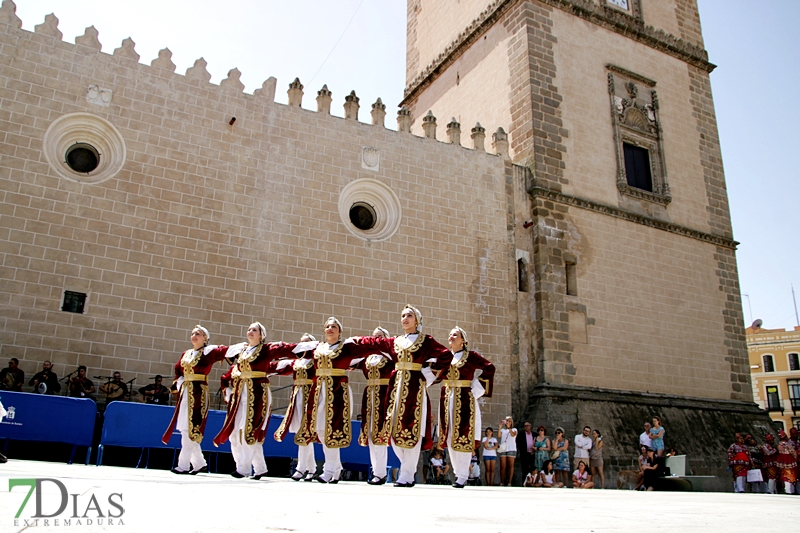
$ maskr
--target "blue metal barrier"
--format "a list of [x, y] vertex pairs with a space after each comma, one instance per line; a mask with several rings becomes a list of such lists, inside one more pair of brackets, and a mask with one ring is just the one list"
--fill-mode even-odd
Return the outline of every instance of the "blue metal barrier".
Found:
[[89, 399], [3, 391], [0, 398], [8, 414], [0, 423], [0, 439], [27, 441], [60, 442], [74, 445], [68, 463], [72, 463], [78, 446], [87, 446], [86, 464], [88, 464], [92, 447], [92, 438], [95, 425], [97, 409], [95, 402]]
[[[180, 435], [176, 430], [166, 446], [161, 442], [161, 438], [170, 421], [174, 411], [174, 407], [158, 405], [126, 402], [113, 402], [106, 408], [105, 417], [97, 459], [97, 466], [102, 464], [104, 445], [114, 446], [142, 448], [138, 467], [144, 459], [146, 469], [149, 461], [148, 449], [167, 448], [177, 450], [181, 448]], [[265, 457], [288, 458], [297, 457], [297, 447], [291, 434], [282, 442], [275, 441], [272, 436], [282, 422], [283, 416], [271, 415], [263, 448]], [[354, 438], [350, 446], [341, 450], [341, 461], [356, 470], [367, 471], [370, 465], [368, 448], [359, 446], [356, 441], [360, 430], [360, 422], [354, 420], [352, 429]], [[212, 440], [221, 428], [225, 417], [225, 411], [210, 410], [201, 447], [203, 451], [215, 453], [231, 453], [229, 441], [219, 447], [215, 447]], [[319, 460], [325, 459], [320, 444], [315, 444], [315, 458]], [[399, 461], [390, 449], [389, 456], [389, 466], [398, 467]]]

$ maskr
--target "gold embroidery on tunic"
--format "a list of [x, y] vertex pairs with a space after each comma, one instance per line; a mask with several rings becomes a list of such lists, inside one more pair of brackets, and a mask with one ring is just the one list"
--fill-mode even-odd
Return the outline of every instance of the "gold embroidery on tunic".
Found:
[[[202, 422], [206, 416], [208, 408], [206, 395], [207, 393], [207, 385], [199, 383], [195, 385], [194, 379], [194, 366], [196, 366], [203, 354], [203, 349], [198, 350], [187, 350], [183, 355], [181, 359], [181, 365], [184, 375], [184, 382], [181, 386], [186, 390], [187, 402], [187, 419], [189, 436], [192, 441], [200, 443], [203, 437], [201, 432]], [[193, 419], [195, 400], [194, 394], [196, 386], [201, 386], [201, 411], [202, 417], [200, 425], [195, 425]], [[191, 353], [191, 357], [186, 359], [187, 355]]]
[[[390, 408], [387, 414], [387, 422], [390, 416], [392, 426], [390, 432], [395, 444], [402, 448], [414, 448], [419, 438], [421, 418], [421, 403], [424, 399], [425, 389], [424, 380], [420, 380], [421, 384], [414, 408], [414, 418], [411, 425], [411, 429], [402, 429], [401, 424], [406, 411], [409, 392], [409, 381], [411, 377], [411, 370], [406, 370], [406, 364], [413, 364], [413, 354], [420, 349], [425, 339], [424, 335], [419, 334], [413, 344], [406, 348], [402, 348], [399, 343], [400, 337], [395, 339], [394, 346], [397, 358], [396, 368], [401, 369], [396, 372], [395, 390], [391, 394]], [[398, 389], [400, 393], [399, 405], [395, 405]], [[397, 408], [397, 415], [392, 416]]]

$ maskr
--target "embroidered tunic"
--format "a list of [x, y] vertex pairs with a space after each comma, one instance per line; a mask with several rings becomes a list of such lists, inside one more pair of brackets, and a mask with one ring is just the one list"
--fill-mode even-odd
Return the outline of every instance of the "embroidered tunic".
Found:
[[781, 470], [781, 481], [794, 483], [797, 478], [796, 470], [797, 464], [797, 454], [793, 442], [790, 440], [782, 440], [778, 442], [777, 449], [778, 455], [774, 464]]
[[[495, 368], [493, 364], [476, 352], [463, 350], [450, 356], [450, 360], [437, 380], [442, 381], [443, 385], [439, 411], [442, 418], [439, 439], [439, 447], [443, 449], [448, 447], [454, 451], [470, 453], [479, 445], [480, 423], [480, 413], [473, 387], [479, 386], [477, 390], [480, 398], [480, 388], [484, 389], [483, 396], [491, 398]], [[450, 427], [451, 419], [450, 414], [452, 408], [452, 428]]]
[[734, 477], [746, 476], [751, 463], [748, 446], [742, 444], [734, 443], [728, 448], [728, 461]]
[[[347, 373], [353, 360], [367, 355], [369, 351], [352, 342], [344, 341], [331, 346], [326, 343], [320, 343], [314, 351], [315, 373], [309, 393], [309, 401], [306, 408], [306, 416], [309, 421], [309, 434], [296, 434], [294, 442], [308, 444], [320, 441], [318, 435], [318, 427], [323, 426], [323, 444], [328, 448], [343, 448], [349, 446], [352, 440], [351, 409], [351, 395]], [[318, 421], [319, 411], [323, 412], [324, 420]]]
[[270, 414], [270, 401], [269, 380], [266, 374], [272, 361], [291, 353], [291, 346], [281, 343], [261, 344], [251, 348], [244, 343], [229, 350], [228, 358], [238, 353], [234, 350], [239, 350], [237, 360], [230, 370], [232, 392], [223, 426], [213, 441], [216, 446], [225, 443], [237, 427], [237, 417], [243, 417], [244, 442], [249, 445], [263, 442]]
[[313, 431], [310, 425], [307, 408], [309, 401], [312, 383], [315, 376], [314, 353], [312, 349], [294, 354], [296, 356], [274, 361], [271, 365], [272, 371], [278, 375], [284, 376], [293, 375], [294, 380], [289, 404], [283, 420], [274, 434], [274, 439], [278, 442], [282, 442], [289, 432], [295, 433], [294, 442], [299, 445], [305, 445], [309, 442], [313, 442]]
[[389, 356], [382, 354], [372, 354], [358, 364], [356, 368], [361, 368], [367, 380], [367, 385], [363, 394], [361, 411], [362, 423], [358, 441], [361, 446], [367, 446], [370, 439], [374, 445], [389, 446], [389, 427], [386, 421], [389, 399], [389, 385], [391, 376], [395, 369], [394, 363]]
[[[185, 352], [174, 366], [175, 376], [172, 388], [178, 390], [178, 396], [173, 416], [169, 425], [162, 437], [162, 443], [167, 444], [177, 426], [180, 431], [187, 430], [192, 441], [200, 443], [203, 437], [208, 413], [208, 376], [214, 364], [223, 360], [228, 349], [226, 346], [209, 345], [199, 350], [190, 349]], [[184, 418], [187, 424], [184, 428]]]
[[[430, 401], [427, 392], [427, 381], [422, 371], [425, 366], [432, 362], [439, 368], [443, 368], [449, 360], [450, 350], [439, 343], [429, 335], [417, 335], [390, 338], [361, 337], [358, 341], [360, 345], [368, 347], [375, 353], [379, 352], [390, 353], [395, 363], [395, 368], [391, 375], [389, 386], [389, 399], [386, 418], [391, 440], [396, 446], [406, 449], [413, 449], [422, 439], [422, 449], [426, 450], [432, 448], [432, 421]], [[424, 401], [427, 405], [427, 415], [423, 421], [422, 413]]]

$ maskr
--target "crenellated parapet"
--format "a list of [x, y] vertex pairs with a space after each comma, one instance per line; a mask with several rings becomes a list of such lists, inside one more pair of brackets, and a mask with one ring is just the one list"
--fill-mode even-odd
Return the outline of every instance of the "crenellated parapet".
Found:
[[[107, 58], [115, 58], [120, 64], [130, 67], [133, 61], [140, 74], [151, 74], [157, 78], [181, 77], [195, 86], [199, 83], [217, 89], [221, 97], [239, 95], [252, 98], [257, 102], [281, 105], [275, 101], [277, 81], [273, 76], [264, 81], [261, 87], [248, 96], [241, 80], [242, 74], [237, 67], [229, 70], [226, 77], [217, 85], [211, 82], [212, 74], [207, 70], [208, 64], [203, 57], [198, 58], [183, 74], [177, 73], [171, 50], [167, 47], [160, 50], [157, 56], [148, 62], [139, 62], [142, 58], [136, 50], [136, 43], [129, 37], [125, 39], [109, 54], [103, 52], [98, 30], [93, 26], [88, 26], [82, 35], [75, 38], [74, 45], [81, 54], [95, 54]], [[3, 0], [0, 9], [0, 23], [6, 24], [9, 32], [17, 32], [50, 37], [57, 43], [68, 45], [63, 39], [63, 34], [58, 28], [59, 20], [55, 14], [48, 14], [42, 23], [35, 25], [33, 33], [22, 29], [22, 22], [16, 14], [16, 6], [13, 0]], [[101, 82], [94, 82], [88, 85], [86, 101], [108, 107], [115, 92], [102, 86]], [[344, 117], [337, 119], [359, 123], [360, 98], [352, 91], [344, 97], [343, 107]], [[305, 113], [315, 111], [302, 108], [304, 87], [298, 77], [288, 85], [287, 95], [288, 99], [287, 106], [291, 108], [301, 108]], [[330, 116], [333, 94], [324, 84], [316, 94], [317, 113]], [[386, 106], [379, 97], [371, 106], [370, 121], [372, 126], [385, 129]], [[411, 131], [412, 118], [410, 109], [404, 106], [397, 111], [397, 133], [413, 135]], [[462, 145], [460, 125], [453, 119], [447, 126], [446, 139], [438, 142], [471, 149]], [[423, 120], [424, 139], [437, 140], [437, 120], [430, 110]], [[485, 152], [483, 128], [478, 124], [472, 130], [472, 150]], [[495, 154], [507, 158], [508, 147], [501, 142], [496, 145]], [[230, 116], [226, 116], [225, 121], [230, 122]]]

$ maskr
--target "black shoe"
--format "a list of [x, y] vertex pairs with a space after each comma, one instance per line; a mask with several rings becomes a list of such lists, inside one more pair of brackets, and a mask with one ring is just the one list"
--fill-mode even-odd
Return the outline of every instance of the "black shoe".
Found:
[[304, 478], [303, 479], [304, 482], [311, 482], [317, 477], [315, 473], [313, 472], [308, 472]]
[[299, 481], [303, 479], [307, 476], [308, 472], [301, 472], [297, 469], [294, 474], [290, 478], [295, 481]]
[[0, 454], [0, 463], [7, 463], [8, 459], [2, 454]]
[[322, 478], [321, 475], [318, 475], [313, 478], [317, 481], [324, 484], [329, 484], [338, 483], [338, 480], [333, 480], [327, 481]]
[[185, 471], [179, 470], [176, 468], [172, 468], [171, 471], [172, 473], [180, 475], [186, 475], [190, 474], [190, 471]]
[[382, 485], [386, 483], [386, 477], [380, 478], [379, 479], [376, 475], [366, 482], [370, 485]]
[[261, 479], [262, 477], [266, 475], [266, 473], [261, 474], [255, 475], [249, 478], [252, 480], [256, 480], [257, 481]]
[[190, 471], [189, 474], [192, 475], [196, 475], [199, 473], [208, 473], [208, 471], [207, 466], [204, 466], [200, 468], [199, 469]]
[[452, 484], [453, 489], [454, 488], [463, 489], [465, 485], [464, 484], [460, 484], [456, 482]]
[[407, 483], [403, 483], [395, 482], [393, 486], [396, 487], [403, 487], [410, 488], [415, 486], [415, 482]]
[[240, 479], [246, 477], [237, 471], [233, 471], [230, 475], [235, 478]]

